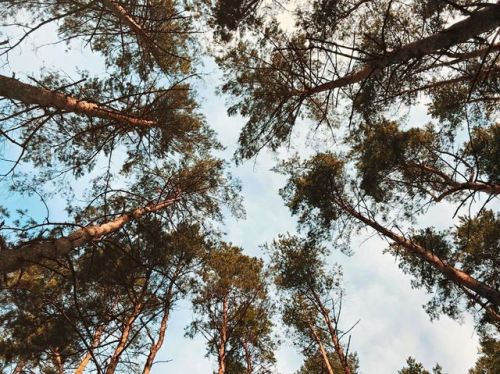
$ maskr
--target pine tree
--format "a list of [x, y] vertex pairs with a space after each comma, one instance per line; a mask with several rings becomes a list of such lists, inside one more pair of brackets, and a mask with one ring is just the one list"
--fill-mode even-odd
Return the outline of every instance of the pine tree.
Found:
[[203, 335], [207, 341], [207, 354], [217, 358], [219, 374], [230, 373], [268, 373], [274, 361], [274, 352], [275, 344], [272, 334], [271, 310], [267, 292], [263, 264], [261, 260], [244, 255], [241, 249], [223, 243], [213, 251], [200, 271], [198, 283], [193, 288], [193, 307], [197, 317], [187, 330], [187, 334], [192, 337], [199, 333]]

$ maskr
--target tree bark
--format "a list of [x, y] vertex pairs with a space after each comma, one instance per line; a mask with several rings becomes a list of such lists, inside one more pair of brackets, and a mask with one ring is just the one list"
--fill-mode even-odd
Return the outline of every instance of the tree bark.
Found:
[[143, 285], [141, 291], [139, 295], [135, 301], [133, 309], [131, 313], [122, 325], [120, 338], [119, 339], [118, 344], [115, 349], [106, 368], [105, 374], [114, 374], [122, 354], [127, 347], [129, 342], [128, 341], [133, 325], [135, 321], [140, 314], [143, 309], [145, 296], [149, 286], [149, 282], [150, 276], [147, 276]]
[[310, 324], [309, 326], [313, 335], [314, 339], [318, 345], [319, 349], [325, 365], [329, 374], [334, 374], [334, 372], [329, 359], [326, 351], [314, 327]]
[[218, 356], [218, 364], [219, 362], [218, 374], [225, 374], [225, 362], [227, 338], [228, 308], [228, 300], [226, 295], [223, 300], [222, 320], [221, 333], [221, 337], [219, 345]]
[[37, 105], [41, 107], [46, 107], [55, 108], [60, 110], [103, 119], [117, 122], [131, 126], [144, 128], [158, 126], [157, 121], [148, 120], [128, 115], [116, 110], [108, 108], [100, 104], [78, 99], [78, 98], [58, 92], [24, 83], [16, 79], [0, 75], [0, 96], [14, 100], [17, 100], [27, 105]]
[[458, 22], [438, 33], [408, 44], [378, 59], [375, 59], [365, 64], [359, 69], [352, 72], [338, 79], [315, 86], [296, 93], [298, 95], [310, 95], [361, 82], [375, 73], [382, 70], [387, 67], [396, 64], [402, 64], [412, 59], [418, 59], [436, 52], [464, 42], [485, 32], [491, 31], [500, 26], [500, 0], [497, 3], [486, 6], [482, 9], [474, 13], [467, 18]]
[[129, 13], [124, 7], [114, 0], [103, 0], [104, 5], [116, 16], [134, 32], [137, 37], [144, 45], [154, 58], [157, 63], [164, 71], [168, 71], [170, 69], [163, 62], [162, 56], [164, 53], [154, 40], [147, 34], [141, 26]]
[[143, 374], [149, 374], [153, 365], [156, 356], [159, 350], [163, 344], [168, 325], [169, 314], [171, 305], [172, 292], [173, 288], [173, 283], [170, 283], [169, 289], [167, 293], [167, 300], [165, 301], [164, 308], [157, 339], [152, 345], [149, 353], [143, 370]]
[[53, 362], [55, 367], [58, 374], [64, 374], [64, 370], [63, 365], [62, 358], [60, 354], [58, 349], [57, 348], [52, 352], [53, 354]]
[[73, 232], [67, 236], [61, 238], [28, 243], [16, 249], [9, 249], [0, 251], [0, 274], [13, 272], [31, 264], [35, 264], [45, 259], [61, 258], [76, 248], [83, 245], [91, 242], [103, 236], [117, 231], [130, 221], [137, 220], [147, 214], [159, 211], [168, 207], [180, 200], [182, 195], [179, 193], [173, 197], [158, 203], [152, 204], [138, 208], [128, 213], [123, 214], [113, 220], [100, 225], [96, 225], [84, 227]]
[[94, 336], [89, 351], [87, 351], [79, 365], [76, 370], [74, 374], [83, 374], [86, 367], [90, 361], [92, 357], [92, 350], [96, 349], [100, 342], [101, 336], [104, 329], [104, 326], [99, 326], [96, 330], [94, 334]]
[[353, 217], [371, 227], [384, 236], [390, 239], [410, 253], [418, 256], [441, 272], [444, 277], [474, 292], [481, 297], [487, 300], [496, 306], [500, 306], [500, 292], [489, 286], [479, 281], [468, 274], [454, 267], [436, 255], [430, 250], [419, 245], [401, 236], [381, 225], [377, 222], [363, 215], [351, 206], [343, 201], [337, 200], [336, 203], [345, 211]]
[[13, 371], [12, 374], [21, 374], [26, 364], [26, 361], [22, 359], [20, 359]]
[[349, 366], [348, 358], [345, 353], [339, 338], [338, 335], [337, 327], [333, 325], [332, 321], [329, 314], [317, 292], [311, 286], [311, 291], [316, 302], [319, 308], [324, 321], [327, 326], [328, 331], [330, 335], [330, 338], [335, 349], [335, 352], [337, 355], [345, 373], [346, 374], [351, 374], [351, 370]]
[[248, 343], [245, 339], [242, 343], [242, 347], [243, 347], [246, 364], [246, 366], [245, 370], [246, 374], [250, 374], [253, 373], [253, 365], [252, 360], [251, 353], [248, 346]]

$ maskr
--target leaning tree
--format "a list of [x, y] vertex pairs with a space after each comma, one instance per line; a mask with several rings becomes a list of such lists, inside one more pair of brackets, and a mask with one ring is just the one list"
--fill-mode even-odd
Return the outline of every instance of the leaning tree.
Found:
[[[282, 195], [293, 213], [299, 215], [300, 224], [314, 236], [348, 238], [353, 228], [370, 228], [390, 243], [389, 252], [396, 254], [402, 268], [414, 276], [414, 286], [426, 288], [434, 296], [426, 308], [434, 318], [442, 313], [457, 318], [465, 308], [474, 312], [480, 325], [499, 324], [500, 294], [498, 290], [498, 216], [495, 212], [495, 200], [500, 191], [499, 162], [499, 129], [498, 120], [500, 3], [496, 1], [344, 1], [297, 2], [293, 26], [282, 26], [270, 12], [256, 10], [255, 17], [264, 27], [254, 32], [244, 28], [220, 53], [217, 60], [227, 76], [222, 88], [232, 102], [229, 114], [242, 114], [247, 120], [240, 136], [240, 147], [235, 156], [241, 161], [254, 156], [265, 147], [274, 150], [293, 142], [292, 132], [296, 127], [310, 128], [320, 152], [308, 160], [293, 159], [278, 168], [290, 177]], [[444, 215], [450, 208], [453, 212], [443, 219], [444, 227], [424, 227], [426, 215], [439, 210]]]

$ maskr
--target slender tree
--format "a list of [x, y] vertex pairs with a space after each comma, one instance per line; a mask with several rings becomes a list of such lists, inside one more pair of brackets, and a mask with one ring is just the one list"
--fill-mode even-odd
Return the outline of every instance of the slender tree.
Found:
[[220, 247], [212, 252], [199, 274], [199, 282], [193, 289], [193, 304], [194, 310], [198, 317], [190, 326], [187, 333], [190, 337], [200, 332], [208, 341], [207, 354], [217, 357], [219, 374], [229, 373], [239, 366], [245, 368], [244, 372], [249, 373], [268, 372], [269, 367], [274, 361], [274, 342], [271, 336], [270, 312], [262, 261], [242, 254], [241, 249], [222, 243]]
[[334, 351], [341, 365], [343, 372], [349, 374], [354, 372], [356, 368], [351, 365], [356, 361], [348, 355], [348, 347], [340, 341], [344, 334], [339, 328], [339, 318], [342, 293], [341, 288], [341, 267], [331, 271], [327, 270], [324, 257], [326, 249], [311, 242], [297, 237], [283, 236], [272, 244], [272, 265], [275, 272], [275, 283], [279, 290], [287, 300], [283, 308], [283, 320], [285, 324], [296, 332], [297, 337], [295, 342], [307, 356], [316, 352], [320, 353], [325, 367], [330, 374], [334, 373], [333, 367], [328, 354], [330, 350]]

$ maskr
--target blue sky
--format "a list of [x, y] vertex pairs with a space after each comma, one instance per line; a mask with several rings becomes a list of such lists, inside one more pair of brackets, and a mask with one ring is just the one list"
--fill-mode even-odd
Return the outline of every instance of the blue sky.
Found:
[[[469, 316], [460, 324], [445, 317], [432, 323], [421, 307], [429, 298], [424, 292], [411, 289], [410, 278], [402, 273], [391, 256], [382, 254], [386, 243], [368, 231], [356, 235], [352, 244], [354, 255], [349, 257], [333, 250], [330, 262], [343, 264], [346, 293], [342, 319], [346, 328], [359, 319], [359, 323], [352, 332], [351, 349], [358, 352], [362, 373], [394, 373], [403, 366], [407, 356], [412, 355], [430, 369], [438, 361], [449, 374], [466, 373], [476, 360], [478, 341]], [[270, 241], [280, 233], [295, 231], [295, 221], [278, 195], [278, 189], [284, 185], [285, 178], [270, 171], [276, 162], [276, 156], [264, 151], [256, 160], [249, 161], [240, 166], [231, 166], [232, 173], [241, 180], [243, 188], [242, 192], [247, 215], [245, 221], [227, 217], [225, 226], [226, 240], [244, 248], [246, 253], [255, 256], [264, 256], [259, 246]], [[97, 71], [103, 66], [100, 58], [78, 47], [66, 54], [64, 44], [48, 46], [34, 51], [32, 46], [57, 40], [52, 28], [46, 27], [25, 43], [10, 58], [10, 65], [0, 65], [0, 74], [9, 75], [15, 72], [17, 77], [24, 80], [28, 74], [36, 74], [42, 66], [59, 71], [64, 71], [71, 75], [77, 68]], [[191, 340], [184, 337], [184, 327], [193, 319], [188, 301], [178, 304], [170, 320], [165, 343], [157, 360], [169, 362], [156, 364], [152, 373], [210, 373], [215, 367], [215, 361], [205, 358], [205, 346], [202, 337]], [[231, 158], [244, 120], [238, 117], [230, 118], [226, 115], [225, 98], [214, 95], [216, 87], [220, 82], [220, 73], [210, 60], [205, 60], [204, 77], [199, 86], [203, 112], [208, 122], [217, 131], [220, 141], [228, 148], [223, 153], [224, 157]], [[277, 372], [285, 374], [292, 373], [299, 368], [302, 358], [284, 335], [283, 344], [277, 353]], [[435, 224], [442, 228], [442, 222], [448, 222], [453, 213], [452, 207], [444, 206], [430, 211], [425, 218], [426, 225]], [[21, 200], [7, 192], [2, 184], [0, 192], [0, 198], [11, 208], [28, 208], [41, 209], [30, 200]], [[412, 114], [415, 121], [426, 121], [421, 108]], [[308, 141], [298, 132], [296, 144], [303, 144]], [[56, 212], [63, 207], [57, 201], [52, 203], [51, 209]], [[306, 152], [300, 146], [293, 151]], [[287, 155], [285, 150], [279, 157]]]

